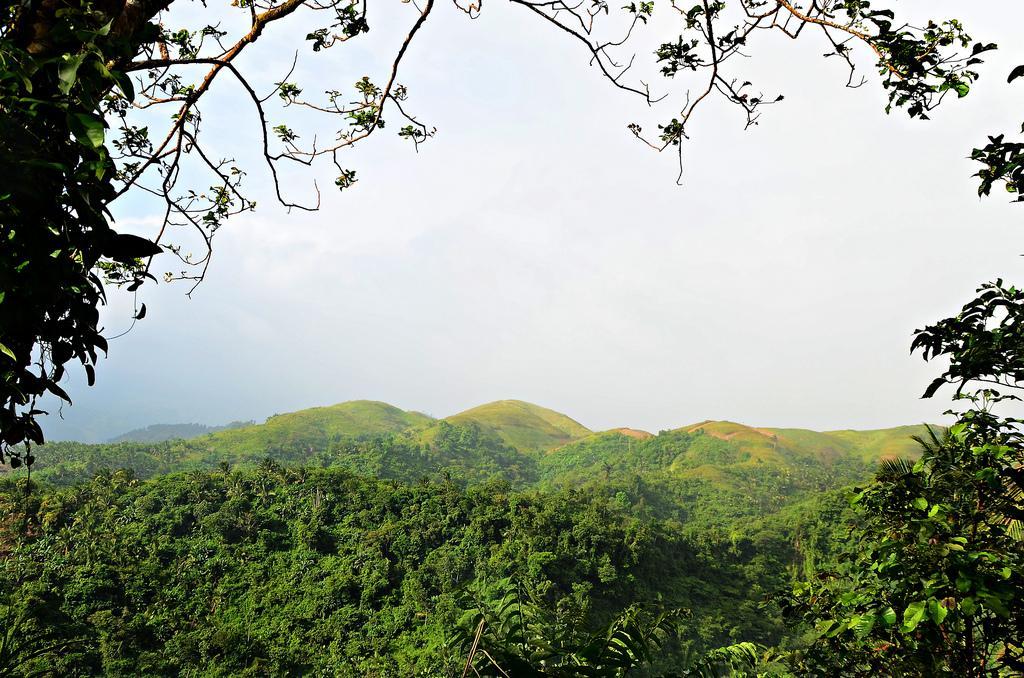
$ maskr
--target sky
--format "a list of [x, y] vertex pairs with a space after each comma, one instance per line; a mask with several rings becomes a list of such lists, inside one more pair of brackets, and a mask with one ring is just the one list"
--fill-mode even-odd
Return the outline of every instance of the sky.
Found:
[[[884, 95], [861, 53], [868, 86], [847, 90], [845, 73], [816, 37], [760, 36], [737, 74], [786, 97], [749, 130], [730, 106], [713, 104], [696, 113], [686, 145], [683, 186], [675, 186], [675, 157], [654, 153], [632, 138], [625, 125], [639, 119], [649, 128], [678, 110], [685, 83], [651, 85], [674, 94], [651, 114], [641, 100], [614, 89], [589, 66], [586, 52], [521, 8], [489, 2], [476, 22], [440, 5], [410, 48], [399, 77], [411, 90], [407, 107], [439, 130], [418, 153], [389, 133], [371, 139], [343, 159], [360, 177], [353, 188], [335, 193], [327, 165], [287, 179], [293, 197], [310, 197], [312, 178], [326, 188], [320, 212], [288, 214], [266, 197], [269, 187], [251, 153], [259, 132], [236, 87], [226, 81], [216, 88], [204, 112], [212, 145], [248, 163], [257, 212], [234, 219], [218, 233], [207, 280], [189, 297], [183, 283], [144, 286], [148, 316], [112, 345], [92, 389], [75, 369], [66, 386], [75, 403], [44, 420], [48, 438], [100, 441], [149, 423], [225, 423], [355, 399], [374, 399], [441, 417], [496, 399], [519, 398], [564, 412], [594, 430], [625, 426], [657, 431], [707, 419], [828, 430], [942, 421], [949, 400], [918, 398], [941, 367], [908, 354], [913, 330], [956, 311], [980, 283], [998, 277], [1021, 282], [1024, 210], [1001, 195], [979, 201], [967, 153], [990, 133], [1020, 129], [1024, 85], [1006, 85], [1011, 66], [1024, 61], [1014, 28], [1024, 24], [1024, 5], [1016, 1], [907, 0], [895, 4], [908, 18], [961, 18], [976, 39], [998, 43], [970, 97], [945, 103], [927, 123], [884, 113]], [[312, 91], [347, 87], [368, 72], [379, 76], [414, 8], [390, 1], [371, 17], [372, 34], [314, 59], [303, 48], [295, 77]], [[271, 35], [242, 64], [269, 86], [288, 69], [304, 30]], [[118, 227], [147, 234], [158, 216], [154, 205], [134, 197], [115, 206]], [[130, 325], [132, 297], [114, 291], [102, 318], [111, 337]], [[672, 17], [656, 15], [652, 35], [672, 29]], [[208, 10], [184, 7], [183, 20]]]

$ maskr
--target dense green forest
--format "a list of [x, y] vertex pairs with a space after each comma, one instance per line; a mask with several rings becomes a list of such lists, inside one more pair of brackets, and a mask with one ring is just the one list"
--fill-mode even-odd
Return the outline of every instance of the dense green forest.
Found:
[[[263, 675], [298, 674], [369, 676], [460, 675], [477, 615], [514, 591], [552, 619], [551, 635], [600, 632], [630, 608], [672, 614], [673, 623], [656, 657], [634, 675], [676, 670], [712, 649], [745, 641], [781, 652], [801, 648], [806, 629], [786, 624], [781, 604], [795, 581], [831, 559], [850, 518], [844, 488], [869, 477], [880, 459], [916, 454], [915, 427], [870, 432], [757, 429], [726, 422], [705, 422], [655, 434], [629, 429], [593, 433], [559, 413], [516, 401], [500, 401], [442, 420], [362, 400], [272, 417], [264, 424], [172, 441], [94, 445], [55, 442], [38, 449], [29, 493], [24, 476], [12, 471], [4, 481], [3, 585], [9, 626], [22, 645], [9, 642], [0, 658], [24, 672], [45, 666], [63, 675], [114, 674]], [[54, 652], [47, 652], [44, 629], [59, 629]], [[762, 670], [784, 670], [761, 651]]]

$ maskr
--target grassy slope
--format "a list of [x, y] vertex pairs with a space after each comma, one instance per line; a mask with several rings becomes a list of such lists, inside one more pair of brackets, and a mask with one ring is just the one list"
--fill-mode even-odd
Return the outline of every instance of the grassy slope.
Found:
[[[888, 457], [903, 457], [907, 456], [916, 457], [919, 453], [919, 446], [910, 436], [927, 436], [927, 425], [922, 424], [877, 430], [859, 431], [846, 430], [828, 432], [827, 435], [834, 439], [847, 442], [860, 451], [862, 458], [877, 460]], [[931, 426], [937, 430], [943, 427]]]
[[890, 456], [915, 457], [918, 446], [910, 437], [925, 432], [924, 425], [869, 431], [819, 432], [801, 429], [755, 428], [728, 421], [706, 421], [663, 433], [656, 437], [634, 437], [615, 430], [596, 433], [549, 451], [541, 460], [541, 477], [545, 482], [574, 484], [617, 473], [636, 474], [657, 473], [680, 479], [700, 480], [727, 489], [739, 491], [773, 481], [794, 490], [855, 482], [867, 476], [881, 459]]
[[304, 444], [314, 446], [336, 437], [360, 437], [402, 432], [409, 429], [429, 425], [433, 420], [425, 414], [405, 411], [383, 402], [359, 400], [346, 402], [330, 406], [313, 408], [271, 417], [263, 424], [214, 433], [198, 440], [205, 446], [214, 451], [220, 450], [229, 451], [234, 455], [260, 455], [272, 446], [284, 447]]
[[516, 400], [503, 400], [482, 405], [446, 418], [450, 423], [463, 425], [473, 423], [496, 434], [507, 444], [521, 451], [536, 451], [552, 449], [591, 434], [591, 431], [566, 415], [532, 404]]
[[[916, 445], [909, 436], [925, 431], [922, 425], [880, 430], [818, 432], [800, 429], [755, 428], [732, 422], [706, 421], [655, 436], [629, 428], [593, 433], [566, 415], [521, 401], [505, 400], [483, 405], [441, 420], [374, 401], [354, 401], [274, 416], [264, 424], [223, 431], [168, 445], [152, 444], [99, 445], [56, 444], [40, 454], [40, 478], [51, 475], [70, 479], [90, 477], [97, 468], [131, 466], [145, 476], [192, 468], [215, 468], [220, 461], [251, 466], [268, 456], [293, 465], [317, 457], [317, 464], [334, 464], [376, 476], [383, 467], [407, 467], [415, 460], [435, 472], [455, 466], [470, 474], [485, 469], [489, 475], [510, 465], [517, 467], [511, 477], [524, 480], [535, 471], [541, 484], [579, 484], [603, 478], [653, 474], [704, 482], [736, 492], [768, 491], [771, 482], [789, 487], [826, 487], [862, 479], [882, 457], [916, 455]], [[439, 440], [443, 422], [460, 426], [473, 425], [479, 433], [448, 435], [447, 443]], [[385, 445], [335, 444], [340, 441], [364, 440], [387, 434], [398, 435], [397, 442]], [[421, 445], [437, 454], [416, 452]]]
[[861, 431], [851, 430], [820, 432], [803, 429], [755, 428], [731, 422], [703, 422], [682, 428], [690, 433], [702, 429], [707, 435], [736, 444], [751, 456], [749, 460], [772, 463], [796, 463], [803, 460], [829, 463], [838, 459], [851, 456], [868, 463], [874, 463], [886, 457], [898, 456], [913, 457], [918, 454], [917, 445], [910, 436], [926, 434], [926, 426], [922, 424], [885, 429]]

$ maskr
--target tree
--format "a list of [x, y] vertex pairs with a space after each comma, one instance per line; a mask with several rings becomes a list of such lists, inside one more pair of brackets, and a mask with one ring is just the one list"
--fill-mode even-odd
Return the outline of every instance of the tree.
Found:
[[994, 406], [1019, 397], [999, 390], [1023, 388], [1024, 366], [1024, 293], [999, 282], [983, 286], [977, 299], [964, 306], [960, 314], [919, 331], [913, 345], [927, 359], [949, 357], [949, 368], [926, 389], [926, 398], [948, 383], [955, 386], [954, 398], [970, 405], [944, 435], [920, 440], [923, 455], [917, 463], [894, 459], [883, 464], [875, 482], [854, 495], [860, 519], [851, 548], [846, 551], [837, 570], [825, 573], [797, 589], [795, 612], [815, 624], [820, 636], [807, 660], [813, 668], [855, 674], [982, 676], [1017, 675], [1024, 670], [1024, 440], [1018, 419], [997, 417]]
[[[989, 196], [994, 185], [1002, 183], [1006, 191], [1017, 196], [1015, 201], [1024, 202], [1024, 153], [1024, 141], [1008, 141], [1004, 133], [988, 138], [988, 144], [972, 151], [971, 158], [985, 165], [977, 174], [980, 180], [978, 192], [982, 196]], [[1013, 69], [1008, 77], [1008, 82], [1012, 83], [1018, 78], [1024, 76], [1024, 65], [1020, 65]], [[1021, 130], [1024, 134], [1024, 123]]]
[[[209, 265], [214, 234], [229, 217], [256, 208], [242, 188], [247, 170], [213, 152], [202, 135], [204, 98], [219, 81], [234, 80], [261, 125], [260, 150], [279, 202], [290, 209], [311, 210], [319, 205], [320, 190], [309, 204], [287, 198], [279, 180], [279, 167], [331, 162], [338, 190], [353, 186], [357, 173], [342, 162], [342, 152], [385, 127], [385, 114], [403, 119], [397, 133], [417, 147], [434, 132], [406, 110], [408, 89], [397, 82], [400, 66], [421, 29], [437, 10], [432, 0], [418, 7], [382, 81], [364, 77], [345, 93], [329, 82], [324, 97], [309, 97], [312, 88], [285, 73], [270, 93], [257, 92], [239, 64], [239, 55], [300, 12], [320, 18], [320, 26], [295, 40], [314, 54], [339, 47], [369, 31], [366, 0], [244, 0], [232, 3], [233, 23], [171, 28], [170, 0], [29, 0], [0, 9], [0, 167], [7, 178], [0, 202], [0, 455], [15, 465], [32, 461], [31, 445], [43, 442], [36, 401], [47, 392], [71, 402], [59, 384], [70, 362], [83, 365], [91, 386], [98, 354], [108, 349], [98, 312], [110, 284], [135, 292], [152, 275], [153, 256], [165, 251], [182, 262], [182, 271], [164, 276], [201, 282]], [[814, 32], [849, 71], [848, 86], [859, 86], [854, 69], [857, 46], [874, 59], [892, 108], [904, 108], [911, 117], [923, 118], [950, 94], [965, 97], [978, 76], [974, 68], [992, 44], [973, 43], [958, 20], [914, 26], [863, 0], [743, 0], [729, 10], [718, 0], [701, 0], [688, 9], [672, 3], [659, 9], [657, 21], [676, 23], [679, 36], [655, 49], [653, 65], [668, 83], [688, 74], [701, 78], [698, 96], [674, 97], [676, 113], [650, 136], [635, 122], [628, 127], [637, 138], [658, 150], [681, 151], [697, 108], [715, 96], [738, 107], [747, 126], [757, 124], [762, 107], [782, 101], [782, 95], [766, 95], [732, 71], [733, 64], [757, 35], [771, 33], [794, 38]], [[624, 50], [655, 16], [655, 3], [644, 0], [616, 9], [603, 0], [580, 4], [555, 0], [509, 0], [577, 43], [604, 78], [650, 105], [666, 99], [633, 74], [634, 59]], [[110, 206], [127, 193], [150, 195], [159, 203], [163, 221], [151, 239], [116, 231], [111, 225]], [[318, 116], [337, 130], [330, 143], [310, 142], [278, 117], [299, 110]], [[204, 254], [192, 257], [179, 243], [183, 228], [199, 236]], [[481, 10], [481, 3], [460, 4], [454, 6], [474, 18]], [[1017, 175], [1002, 166], [987, 182]], [[145, 317], [145, 304], [140, 304], [134, 319]]]
[[[606, 625], [595, 631], [587, 631], [581, 619], [571, 614], [556, 614], [536, 603], [520, 583], [507, 579], [497, 582], [496, 592], [488, 592], [485, 582], [475, 582], [475, 604], [468, 606], [467, 616], [475, 622], [471, 630], [466, 627], [462, 638], [457, 634], [451, 641], [466, 657], [461, 676], [552, 678], [569, 677], [617, 678], [650, 668], [662, 655], [665, 644], [675, 636], [676, 625], [684, 610], [650, 610], [638, 605], [629, 606]], [[755, 667], [760, 659], [760, 649], [754, 643], [742, 642], [710, 650], [692, 658], [684, 666], [673, 672], [653, 671], [663, 678], [693, 676], [712, 678], [722, 675], [736, 675], [738, 671]]]

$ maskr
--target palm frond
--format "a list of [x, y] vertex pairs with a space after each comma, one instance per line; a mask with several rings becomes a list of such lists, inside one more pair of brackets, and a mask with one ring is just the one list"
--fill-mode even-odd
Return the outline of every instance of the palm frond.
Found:
[[897, 480], [911, 474], [913, 470], [914, 463], [907, 459], [903, 458], [885, 458], [879, 463], [879, 467], [876, 473], [876, 479], [883, 482]]
[[687, 668], [685, 675], [699, 676], [701, 678], [718, 678], [722, 676], [735, 676], [743, 670], [755, 667], [759, 662], [761, 648], [752, 642], [742, 642], [735, 644], [714, 649], [707, 652]]

